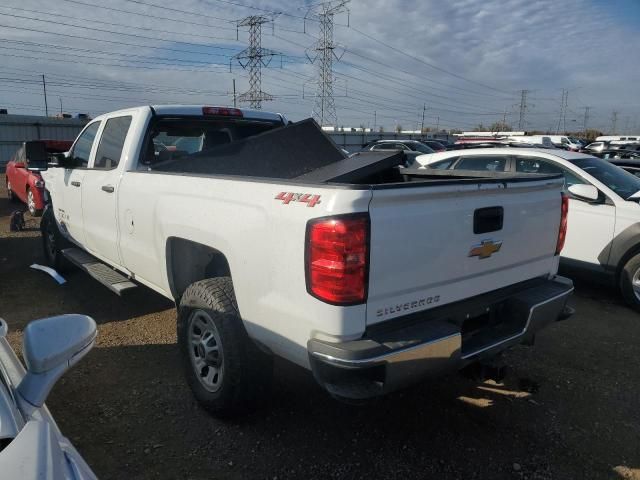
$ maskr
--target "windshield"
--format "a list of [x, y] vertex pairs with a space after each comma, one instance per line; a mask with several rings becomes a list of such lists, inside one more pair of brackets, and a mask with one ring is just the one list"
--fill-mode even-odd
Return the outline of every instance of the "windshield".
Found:
[[411, 143], [413, 144], [409, 144], [409, 146], [412, 150], [427, 154], [434, 153], [436, 152], [431, 148], [421, 143]]
[[597, 158], [585, 158], [572, 161], [572, 163], [582, 169], [587, 173], [595, 178], [626, 200], [635, 193], [640, 191], [640, 179], [619, 167]]

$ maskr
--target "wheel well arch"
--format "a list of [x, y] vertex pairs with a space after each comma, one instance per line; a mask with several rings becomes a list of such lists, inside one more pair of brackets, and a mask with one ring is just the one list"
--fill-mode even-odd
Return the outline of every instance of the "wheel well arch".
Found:
[[229, 264], [225, 255], [220, 251], [212, 247], [196, 242], [178, 237], [169, 237], [166, 244], [167, 277], [171, 293], [176, 301], [180, 299], [187, 288], [191, 284], [204, 279], [231, 275]]
[[629, 248], [620, 258], [615, 268], [615, 277], [614, 279], [617, 285], [620, 281], [620, 276], [626, 264], [631, 258], [640, 253], [640, 239], [638, 239], [638, 243]]

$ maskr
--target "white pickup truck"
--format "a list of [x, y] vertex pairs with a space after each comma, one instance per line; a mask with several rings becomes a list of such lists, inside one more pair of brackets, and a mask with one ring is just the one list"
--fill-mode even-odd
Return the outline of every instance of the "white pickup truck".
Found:
[[220, 415], [235, 412], [252, 403], [269, 383], [274, 354], [311, 370], [319, 384], [339, 399], [361, 399], [383, 394], [430, 375], [457, 369], [492, 356], [515, 344], [532, 341], [538, 330], [570, 313], [565, 303], [573, 288], [571, 281], [555, 275], [566, 230], [566, 198], [561, 193], [563, 182], [559, 175], [443, 173], [399, 168], [401, 152], [367, 153], [346, 158], [310, 120], [292, 124], [279, 114], [219, 107], [146, 106], [109, 113], [90, 122], [58, 165], [44, 173], [49, 200], [41, 225], [45, 254], [52, 267], [61, 268], [68, 259], [119, 294], [142, 284], [175, 301], [178, 308], [178, 339], [191, 389], [204, 407]]

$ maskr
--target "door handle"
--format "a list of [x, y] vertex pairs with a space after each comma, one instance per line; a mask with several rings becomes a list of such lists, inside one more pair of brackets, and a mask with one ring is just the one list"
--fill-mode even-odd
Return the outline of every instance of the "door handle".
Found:
[[73, 181], [72, 180], [71, 185], [76, 187], [80, 187], [81, 183], [78, 181]]
[[114, 191], [114, 187], [110, 185], [104, 185], [100, 188], [104, 191], [108, 193], [113, 193]]

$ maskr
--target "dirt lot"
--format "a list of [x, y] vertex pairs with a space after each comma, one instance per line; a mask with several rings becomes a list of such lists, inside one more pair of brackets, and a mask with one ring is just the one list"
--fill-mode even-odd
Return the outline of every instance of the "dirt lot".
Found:
[[338, 404], [317, 387], [308, 373], [283, 361], [276, 364], [275, 390], [263, 410], [240, 422], [220, 422], [198, 408], [183, 380], [176, 345], [174, 308], [165, 299], [143, 288], [124, 301], [79, 271], [67, 275], [68, 283], [61, 287], [45, 274], [28, 268], [32, 262], [43, 262], [37, 220], [28, 219], [29, 232], [8, 233], [8, 214], [17, 207], [7, 202], [3, 185], [0, 189], [0, 314], [9, 322], [12, 346], [20, 351], [21, 329], [32, 319], [60, 313], [89, 313], [100, 324], [97, 344], [92, 353], [58, 383], [47, 402], [62, 429], [102, 479], [181, 478], [201, 479], [370, 478], [507, 479], [601, 479], [640, 478], [640, 315], [625, 307], [615, 292], [580, 283], [572, 302], [578, 314], [566, 322], [554, 325], [540, 335], [535, 348], [517, 347], [504, 356], [511, 370], [503, 384], [473, 382], [457, 375], [430, 382], [359, 408]]

